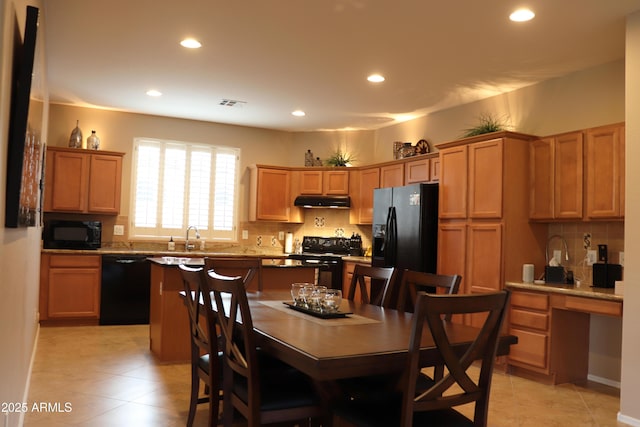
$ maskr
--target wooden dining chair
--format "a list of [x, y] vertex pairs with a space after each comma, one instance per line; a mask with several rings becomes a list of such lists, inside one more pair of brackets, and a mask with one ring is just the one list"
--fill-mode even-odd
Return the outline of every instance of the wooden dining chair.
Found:
[[[458, 293], [462, 277], [459, 275], [445, 275], [414, 271], [408, 269], [403, 271], [399, 287], [398, 304], [396, 309], [414, 313], [418, 292], [422, 291], [428, 293], [445, 294], [453, 295]], [[444, 373], [444, 365], [440, 364], [433, 367], [433, 378], [438, 379], [442, 378]], [[448, 313], [443, 316], [448, 321], [452, 319], [452, 315]]]
[[328, 413], [310, 378], [282, 362], [287, 367], [276, 371], [271, 363], [268, 369], [263, 369], [263, 361], [258, 352], [247, 295], [240, 276], [230, 277], [221, 275], [212, 270], [205, 275], [208, 289], [214, 296], [218, 322], [224, 340], [223, 405], [223, 422], [226, 427], [233, 426], [234, 410], [247, 420], [247, 427], [255, 427], [267, 424], [290, 422], [296, 421], [300, 426], [309, 425], [313, 417], [327, 417]]
[[259, 291], [263, 291], [262, 259], [258, 257], [204, 257], [205, 272], [213, 269], [219, 274], [229, 276], [239, 276], [243, 277], [243, 282], [247, 288], [254, 288]]
[[395, 280], [394, 274], [396, 270], [394, 267], [375, 267], [357, 263], [354, 267], [352, 279], [347, 294], [347, 299], [352, 301], [356, 299], [356, 293], [359, 292], [361, 302], [390, 308], [393, 304], [392, 299], [393, 295], [393, 291], [392, 287]]
[[[428, 425], [486, 427], [491, 383], [501, 329], [510, 293], [504, 290], [497, 292], [482, 294], [448, 295], [435, 295], [424, 292], [418, 293], [408, 351], [408, 359], [398, 393], [387, 401], [387, 405], [382, 405], [376, 400], [369, 401], [361, 400], [343, 402], [334, 409], [334, 425], [342, 427], [351, 426], [382, 427], [397, 426], [404, 427]], [[452, 346], [448, 336], [447, 320], [442, 317], [448, 314], [468, 314], [473, 313], [484, 314], [485, 320], [474, 336], [470, 337], [469, 346], [463, 349]], [[420, 348], [425, 345], [423, 341], [433, 339], [448, 370], [442, 379], [435, 381], [426, 389], [421, 389], [416, 385], [423, 367], [420, 363]], [[454, 408], [474, 402], [473, 416], [467, 417]], [[471, 372], [470, 368], [475, 360], [480, 360], [480, 372]], [[423, 332], [425, 322], [431, 334]]]
[[[191, 360], [191, 391], [187, 427], [193, 426], [197, 405], [203, 403], [209, 403], [209, 426], [217, 426], [219, 415], [220, 394], [222, 387], [221, 377], [222, 369], [222, 354], [219, 350], [219, 342], [216, 331], [216, 315], [209, 305], [201, 303], [206, 299], [203, 291], [206, 287], [203, 267], [193, 268], [181, 264], [179, 267], [183, 282], [185, 297], [184, 301], [188, 311], [190, 324]], [[204, 382], [204, 395], [200, 396], [200, 381]]]

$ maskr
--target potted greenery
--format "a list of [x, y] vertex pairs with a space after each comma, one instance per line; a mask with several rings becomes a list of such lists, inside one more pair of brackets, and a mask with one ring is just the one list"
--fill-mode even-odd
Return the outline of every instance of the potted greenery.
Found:
[[481, 113], [478, 118], [479, 123], [475, 126], [465, 130], [463, 136], [464, 138], [469, 137], [480, 135], [488, 133], [501, 131], [506, 130], [505, 120], [497, 118], [491, 113]]
[[338, 151], [328, 158], [325, 162], [327, 165], [336, 167], [343, 166], [347, 166], [353, 161], [353, 157], [349, 155], [338, 150]]

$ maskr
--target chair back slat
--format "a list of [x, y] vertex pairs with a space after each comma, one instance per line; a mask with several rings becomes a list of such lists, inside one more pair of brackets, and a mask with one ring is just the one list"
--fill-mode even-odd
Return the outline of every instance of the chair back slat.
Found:
[[[377, 267], [360, 264], [356, 264], [354, 268], [352, 279], [347, 294], [347, 299], [351, 300], [355, 300], [357, 289], [360, 293], [361, 302], [386, 307], [391, 307], [392, 303], [392, 287], [395, 280], [395, 268], [391, 267]], [[371, 296], [366, 286], [369, 285], [371, 292]]]
[[[486, 426], [490, 386], [498, 345], [501, 327], [504, 319], [510, 293], [507, 289], [499, 292], [484, 294], [446, 295], [435, 295], [418, 291], [409, 348], [409, 362], [404, 378], [401, 426], [406, 427], [411, 426], [421, 412], [454, 407], [475, 401], [474, 426]], [[431, 387], [416, 396], [416, 383], [422, 367], [419, 362], [421, 343], [424, 336], [423, 331], [426, 322], [448, 371], [443, 377], [435, 381]], [[450, 344], [447, 332], [450, 321], [444, 319], [444, 315], [481, 313], [485, 314], [485, 320], [478, 332], [464, 352]], [[469, 369], [475, 360], [480, 360], [480, 376], [476, 379], [469, 374]]]
[[207, 310], [205, 305], [201, 304], [203, 299], [203, 267], [196, 268], [180, 265], [179, 267], [183, 282], [183, 287], [185, 294], [185, 304], [187, 308], [189, 316], [192, 344], [197, 346], [202, 352], [216, 355], [218, 351], [217, 340], [210, 339], [209, 332], [211, 330], [215, 331], [216, 320], [216, 316], [211, 310]]
[[[413, 312], [416, 303], [417, 293], [421, 291], [440, 294], [457, 294], [459, 290], [462, 276], [458, 275], [446, 275], [421, 272], [410, 270], [403, 270], [399, 288], [397, 309], [402, 311]], [[447, 314], [447, 320], [451, 320], [451, 315]]]
[[255, 257], [204, 257], [205, 271], [213, 269], [219, 274], [230, 277], [241, 276], [246, 289], [253, 288], [259, 291], [263, 291], [262, 259]]

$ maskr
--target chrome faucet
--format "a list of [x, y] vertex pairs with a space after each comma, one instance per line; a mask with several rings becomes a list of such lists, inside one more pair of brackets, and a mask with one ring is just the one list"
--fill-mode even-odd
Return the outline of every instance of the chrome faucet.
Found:
[[185, 245], [185, 249], [188, 251], [195, 249], [195, 245], [189, 243], [189, 233], [191, 229], [194, 229], [196, 234], [196, 239], [199, 239], [200, 237], [199, 231], [198, 231], [197, 227], [192, 225], [187, 228], [186, 232]]

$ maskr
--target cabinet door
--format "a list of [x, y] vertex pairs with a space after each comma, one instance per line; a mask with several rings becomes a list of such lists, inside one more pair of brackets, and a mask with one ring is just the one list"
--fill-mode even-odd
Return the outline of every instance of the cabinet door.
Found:
[[530, 179], [530, 194], [529, 217], [532, 219], [552, 219], [554, 214], [553, 204], [554, 184], [554, 167], [555, 161], [553, 139], [548, 138], [531, 142], [529, 151], [530, 155], [529, 173]]
[[117, 215], [120, 209], [122, 156], [92, 154], [90, 161], [88, 212], [95, 213], [112, 214]]
[[370, 169], [365, 169], [360, 171], [360, 182], [358, 196], [359, 200], [358, 207], [358, 224], [372, 224], [373, 220], [373, 190], [379, 188], [380, 176], [380, 168], [372, 168]]
[[436, 157], [431, 159], [431, 164], [430, 181], [432, 182], [436, 182], [440, 180], [440, 166], [441, 162], [439, 157]]
[[55, 152], [52, 157], [53, 165], [52, 163], [53, 174], [52, 181], [45, 185], [51, 185], [51, 211], [76, 212], [82, 212], [86, 211], [87, 205], [87, 194], [89, 159], [87, 155], [83, 153], [69, 152]]
[[583, 212], [583, 136], [582, 132], [575, 132], [555, 137], [554, 148], [555, 163], [554, 164], [554, 218], [565, 219], [567, 218], [576, 219], [582, 218]]
[[502, 261], [503, 257], [502, 250], [502, 223], [493, 224], [483, 223], [481, 224], [470, 224], [468, 230], [468, 248], [467, 259], [468, 269], [467, 273], [468, 277], [468, 290], [473, 293], [480, 292], [493, 292], [502, 289]]
[[324, 193], [328, 195], [349, 195], [349, 172], [345, 170], [338, 170], [334, 171], [323, 171], [324, 188]]
[[395, 187], [404, 185], [404, 164], [403, 163], [380, 167], [380, 188]]
[[461, 219], [467, 217], [467, 176], [468, 164], [467, 155], [468, 147], [464, 145], [441, 150], [440, 153], [440, 163], [441, 171], [439, 189], [439, 214], [440, 218], [453, 219], [457, 218]]
[[587, 177], [586, 182], [587, 211], [586, 215], [590, 218], [619, 218], [624, 216], [623, 204], [621, 195], [624, 187], [624, 128], [620, 126], [608, 126], [587, 131], [586, 150], [587, 165], [586, 172]]
[[323, 194], [323, 172], [318, 170], [306, 170], [300, 172], [300, 194], [319, 195]]
[[469, 209], [468, 213], [471, 218], [502, 218], [503, 170], [503, 139], [495, 139], [489, 141], [473, 144], [469, 146]]
[[[465, 222], [448, 222], [446, 223], [440, 223], [438, 234], [437, 269], [438, 274], [453, 275], [462, 275], [462, 280], [460, 286], [459, 293], [467, 293], [466, 288], [466, 248], [467, 230]], [[464, 323], [463, 315], [456, 315], [452, 320], [457, 323]]]
[[429, 158], [425, 158], [411, 161], [405, 163], [405, 175], [404, 184], [407, 185], [417, 183], [429, 182], [431, 178], [431, 174], [430, 167], [431, 163]]
[[290, 194], [290, 172], [287, 170], [260, 168], [258, 172], [257, 191], [256, 218], [260, 220], [283, 221], [289, 221], [289, 216], [291, 199]]
[[50, 268], [49, 273], [48, 314], [49, 318], [86, 318], [99, 319], [100, 292], [100, 269], [92, 268]]

